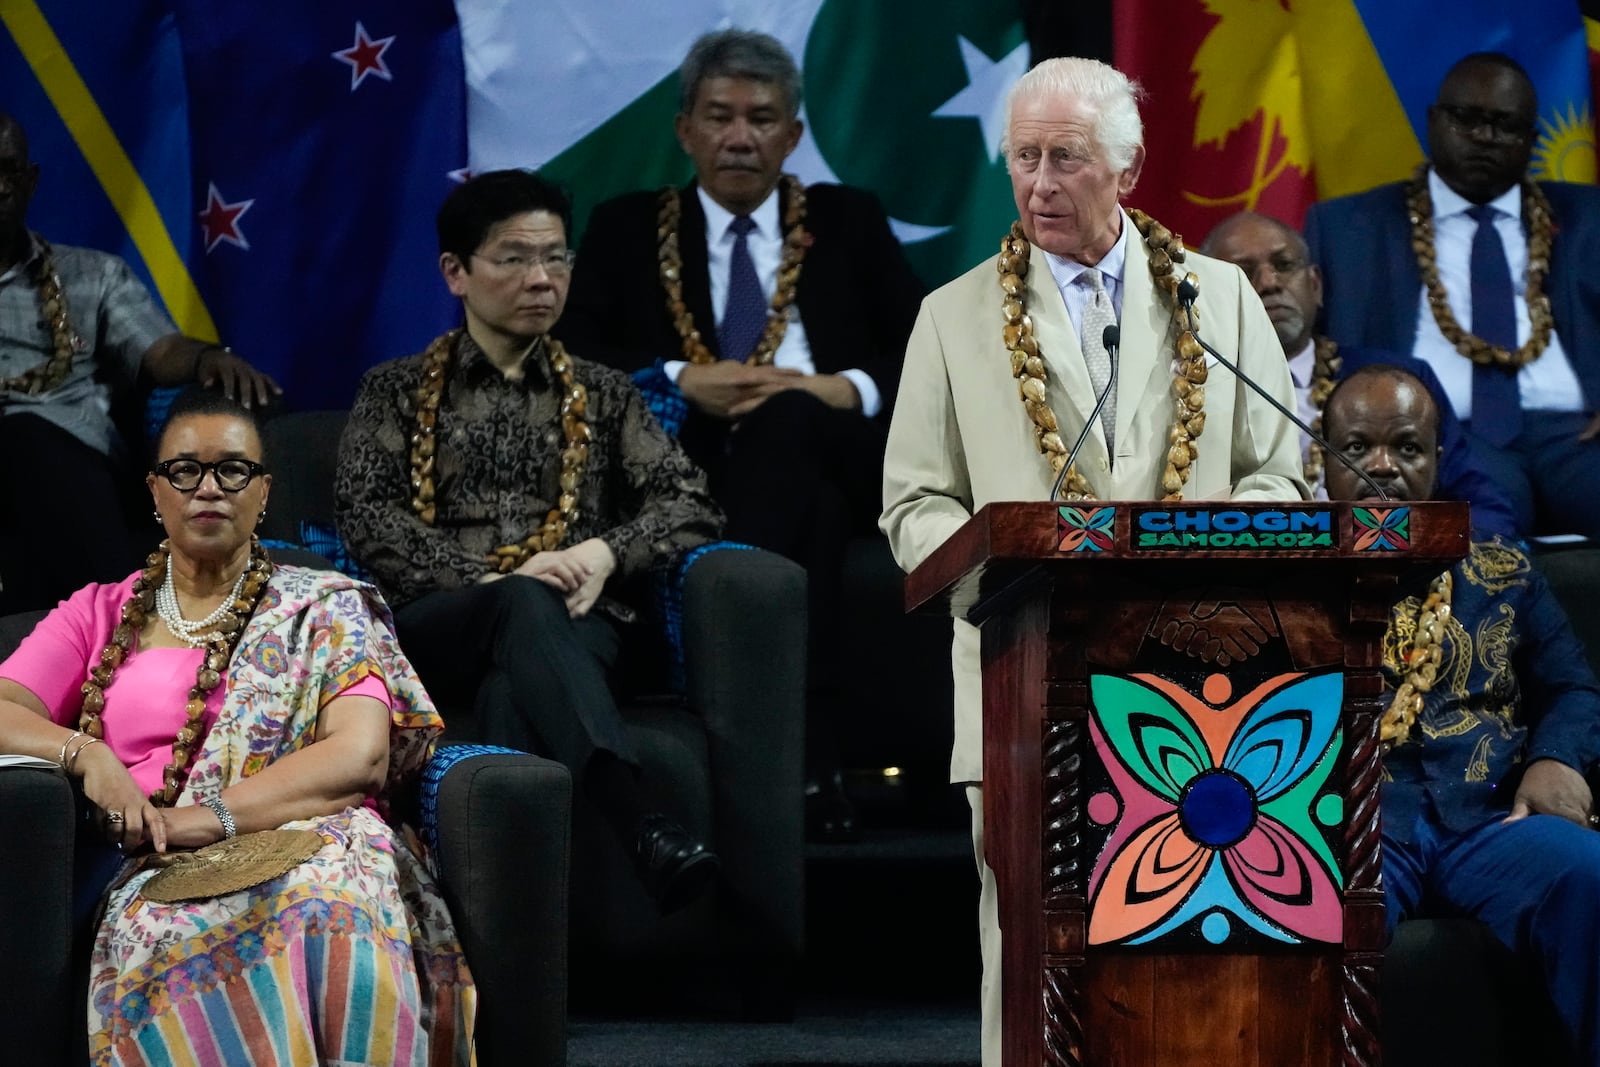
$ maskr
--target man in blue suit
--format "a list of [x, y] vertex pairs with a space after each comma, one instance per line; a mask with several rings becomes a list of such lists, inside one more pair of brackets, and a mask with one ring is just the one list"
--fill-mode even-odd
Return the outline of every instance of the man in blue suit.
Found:
[[1525, 179], [1536, 135], [1537, 102], [1532, 83], [1517, 62], [1500, 53], [1477, 53], [1460, 60], [1445, 77], [1428, 115], [1429, 162], [1410, 180], [1315, 206], [1306, 220], [1306, 240], [1324, 281], [1328, 333], [1341, 344], [1387, 349], [1416, 357], [1431, 366], [1494, 479], [1513, 501], [1519, 533], [1600, 533], [1600, 301], [1600, 285], [1592, 269], [1600, 252], [1600, 188]]
[[[1278, 219], [1243, 211], [1219, 223], [1203, 241], [1201, 252], [1238, 265], [1264, 304], [1288, 362], [1302, 420], [1320, 432], [1323, 407], [1336, 381], [1363, 366], [1386, 363], [1402, 367], [1426, 383], [1441, 411], [1439, 490], [1441, 498], [1466, 500], [1472, 505], [1472, 527], [1482, 535], [1516, 536], [1517, 529], [1511, 501], [1486, 472], [1473, 443], [1450, 409], [1444, 389], [1426, 363], [1387, 351], [1345, 348], [1312, 330], [1323, 305], [1323, 279], [1299, 232]], [[1306, 480], [1321, 497], [1324, 466], [1337, 459], [1323, 456], [1321, 448], [1302, 433]]]

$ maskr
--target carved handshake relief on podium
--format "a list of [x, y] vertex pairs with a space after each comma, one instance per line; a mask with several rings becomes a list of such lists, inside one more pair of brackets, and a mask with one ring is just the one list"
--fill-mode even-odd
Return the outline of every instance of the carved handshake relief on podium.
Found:
[[1233, 600], [1219, 598], [1198, 600], [1186, 605], [1181, 601], [1167, 601], [1158, 613], [1150, 631], [1164, 645], [1206, 663], [1224, 667], [1244, 661], [1259, 652], [1268, 639], [1279, 636], [1278, 622], [1267, 601], [1258, 598]]

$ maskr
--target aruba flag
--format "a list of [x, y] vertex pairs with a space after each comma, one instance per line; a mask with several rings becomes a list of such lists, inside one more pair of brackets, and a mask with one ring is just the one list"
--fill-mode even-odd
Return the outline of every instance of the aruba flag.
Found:
[[1520, 61], [1533, 79], [1539, 102], [1539, 129], [1531, 173], [1540, 179], [1593, 182], [1596, 168], [1585, 23], [1575, 0], [1417, 0], [1114, 0], [1115, 64], [1144, 85], [1147, 163], [1131, 200], [1197, 245], [1215, 223], [1238, 210], [1257, 210], [1299, 226], [1310, 203], [1406, 178], [1426, 153], [1426, 112], [1446, 71], [1461, 57], [1475, 51], [1501, 51]]

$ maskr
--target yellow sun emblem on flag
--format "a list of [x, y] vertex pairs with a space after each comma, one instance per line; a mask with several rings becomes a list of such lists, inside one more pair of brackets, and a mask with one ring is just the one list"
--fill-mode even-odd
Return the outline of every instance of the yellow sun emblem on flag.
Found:
[[1589, 105], [1586, 101], [1580, 109], [1568, 101], [1564, 113], [1558, 108], [1550, 117], [1539, 119], [1539, 133], [1530, 168], [1530, 176], [1537, 180], [1591, 183], [1596, 180], [1597, 171], [1594, 127]]

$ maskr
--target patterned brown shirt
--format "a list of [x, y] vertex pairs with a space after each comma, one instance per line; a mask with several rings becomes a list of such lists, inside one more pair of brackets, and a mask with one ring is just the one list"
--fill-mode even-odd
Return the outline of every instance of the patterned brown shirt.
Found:
[[[427, 527], [413, 511], [409, 453], [422, 374], [421, 354], [374, 366], [364, 377], [340, 445], [335, 500], [340, 532], [356, 557], [371, 570], [391, 603], [401, 606], [427, 593], [469, 586], [490, 570], [484, 558], [498, 546], [522, 540], [543, 523], [558, 499], [563, 441], [554, 379], [543, 342], [529, 352], [522, 380], [507, 379], [468, 335], [461, 335], [439, 405], [436, 433], [436, 522]], [[707, 492], [705, 476], [660, 427], [627, 374], [574, 357], [573, 374], [588, 391], [587, 416], [594, 437], [580, 483], [577, 521], [569, 527], [562, 548], [599, 536], [613, 550], [619, 566], [607, 590], [647, 569], [657, 559], [719, 537], [724, 519]]]

